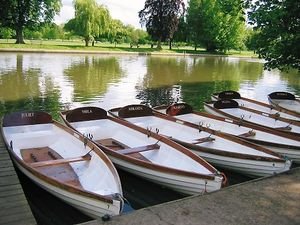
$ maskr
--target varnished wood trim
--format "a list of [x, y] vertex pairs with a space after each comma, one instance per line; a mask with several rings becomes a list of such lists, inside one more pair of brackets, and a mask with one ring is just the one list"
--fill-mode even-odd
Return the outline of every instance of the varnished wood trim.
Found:
[[205, 106], [211, 110], [217, 112], [217, 113], [222, 115], [225, 117], [230, 118], [234, 120], [239, 121], [238, 123], [242, 126], [251, 126], [264, 128], [266, 130], [272, 131], [272, 133], [276, 133], [279, 135], [290, 138], [294, 140], [300, 141], [300, 134], [292, 132], [280, 130], [263, 125], [259, 125], [255, 123], [240, 119], [227, 113], [226, 113], [223, 111], [215, 108], [210, 105], [211, 102], [204, 102]]
[[[250, 147], [256, 150], [275, 156], [279, 158], [278, 160], [280, 161], [284, 161], [281, 155], [269, 150], [269, 149], [262, 147], [252, 143], [228, 134], [221, 132], [205, 127], [201, 126], [185, 121], [166, 115], [155, 112], [155, 116], [164, 119], [175, 122], [179, 120], [181, 121], [181, 123], [187, 126], [197, 129], [201, 129], [201, 130], [222, 138], [226, 139], [245, 146]], [[207, 148], [203, 148], [203, 150], [207, 152], [209, 151], [210, 152], [214, 154], [221, 155], [234, 156], [240, 158], [244, 158], [253, 159], [253, 156], [251, 155], [242, 154], [238, 153], [231, 154], [230, 152], [224, 151], [219, 151], [221, 150], [216, 151], [212, 149]], [[180, 141], [180, 144], [185, 143], [185, 146], [190, 146], [188, 147], [194, 146], [198, 149], [201, 149], [202, 147], [198, 146], [197, 148], [196, 146], [198, 145], [191, 143], [186, 143], [181, 141]], [[270, 159], [274, 160], [273, 159], [273, 158], [264, 157]], [[179, 142], [177, 139], [176, 142]]]
[[90, 161], [91, 159], [91, 157], [88, 152], [86, 155], [79, 157], [71, 158], [67, 158], [51, 160], [44, 161], [38, 162], [30, 163], [30, 167], [31, 166], [35, 168], [39, 167], [48, 166], [56, 165], [69, 163], [83, 161]]
[[[49, 177], [39, 172], [38, 170], [26, 163], [16, 155], [12, 149], [7, 141], [3, 131], [3, 127], [1, 124], [1, 131], [2, 135], [4, 138], [5, 144], [11, 157], [22, 167], [36, 177], [44, 181], [49, 184], [57, 187], [58, 188], [71, 192], [71, 193], [81, 195], [90, 198], [106, 202], [112, 204], [113, 204], [113, 200], [112, 196], [105, 196], [101, 195], [82, 189], [78, 187], [69, 185]], [[87, 146], [88, 144], [90, 148], [94, 148], [93, 150], [97, 155], [101, 156], [101, 150], [95, 150], [99, 148], [95, 145], [95, 144], [88, 140]], [[55, 121], [53, 121], [53, 124], [58, 126], [62, 128], [69, 133], [74, 133], [74, 131], [70, 129]], [[119, 180], [117, 173], [116, 175], [116, 170], [111, 171], [118, 179]], [[111, 165], [111, 166], [107, 165], [111, 168], [112, 166], [111, 162], [107, 157], [103, 157], [108, 160]], [[78, 134], [82, 140], [83, 140], [82, 134]]]

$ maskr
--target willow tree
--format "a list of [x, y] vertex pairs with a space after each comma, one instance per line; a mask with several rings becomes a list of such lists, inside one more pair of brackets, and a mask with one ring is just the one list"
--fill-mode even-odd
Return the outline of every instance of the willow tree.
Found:
[[89, 42], [93, 40], [97, 37], [104, 33], [109, 26], [110, 16], [108, 9], [102, 5], [97, 4], [96, 0], [74, 0], [75, 14], [75, 18], [70, 20], [65, 26], [66, 29], [72, 31], [76, 34], [83, 37], [85, 41], [85, 46], [89, 46]]
[[161, 49], [161, 42], [167, 40], [167, 39], [171, 40], [173, 37], [175, 31], [177, 30], [180, 17], [184, 14], [185, 6], [183, 0], [146, 0], [144, 7], [139, 13], [140, 23], [146, 26], [147, 32], [151, 35], [152, 39], [158, 41], [157, 49]]
[[46, 23], [51, 22], [56, 14], [59, 13], [61, 6], [61, 0], [8, 0], [0, 0], [0, 23], [2, 27], [6, 27], [15, 30], [16, 36], [16, 44], [24, 44], [23, 30], [26, 28], [33, 29], [37, 27], [42, 23]]

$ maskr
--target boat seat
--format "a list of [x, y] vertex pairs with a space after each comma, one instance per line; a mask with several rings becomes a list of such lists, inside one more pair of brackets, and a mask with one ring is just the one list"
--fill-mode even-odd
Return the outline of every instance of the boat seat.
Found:
[[154, 144], [150, 145], [142, 146], [131, 148], [127, 148], [119, 150], [116, 152], [123, 154], [128, 155], [126, 154], [131, 154], [145, 151], [154, 150], [158, 150], [160, 147], [161, 146], [157, 144]]
[[37, 167], [48, 166], [63, 164], [67, 164], [72, 162], [87, 161], [91, 160], [91, 157], [89, 153], [88, 153], [85, 155], [81, 156], [72, 158], [68, 158], [56, 159], [44, 161], [38, 162], [39, 161], [31, 163], [30, 165], [35, 168]]
[[144, 146], [133, 148], [131, 148], [123, 143], [122, 143], [119, 141], [112, 138], [105, 138], [107, 139], [96, 140], [95, 142], [105, 146], [112, 150], [125, 155], [130, 155], [130, 157], [136, 158], [144, 161], [151, 162], [151, 161], [141, 154], [139, 153], [143, 151], [159, 149], [161, 147], [157, 144]]
[[245, 133], [243, 133], [237, 136], [241, 137], [252, 137], [256, 135], [257, 134], [253, 131], [251, 130]]
[[191, 144], [198, 144], [202, 143], [215, 141], [215, 138], [213, 138], [209, 136], [207, 137], [196, 139], [194, 140], [196, 141]]

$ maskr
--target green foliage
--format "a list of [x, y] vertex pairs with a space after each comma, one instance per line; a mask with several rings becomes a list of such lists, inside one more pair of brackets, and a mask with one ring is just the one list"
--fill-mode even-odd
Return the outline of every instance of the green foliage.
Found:
[[196, 49], [199, 45], [205, 47], [209, 51], [226, 51], [230, 49], [242, 49], [243, 45], [245, 30], [245, 22], [242, 1], [240, 0], [225, 0], [221, 1], [217, 0], [190, 0], [187, 12], [187, 22], [189, 29], [190, 38]]
[[55, 15], [60, 11], [61, 5], [61, 0], [10, 0], [9, 1], [5, 0], [0, 0], [1, 9], [0, 10], [0, 23], [3, 27], [7, 27], [16, 30], [16, 43], [24, 43], [23, 36], [23, 29], [25, 28], [29, 29], [33, 29], [39, 26], [43, 23], [48, 23], [52, 21]]
[[0, 27], [0, 37], [5, 39], [9, 39], [12, 38], [12, 37], [15, 33], [12, 29], [3, 27]]
[[83, 37], [85, 41], [85, 45], [88, 46], [90, 41], [94, 41], [94, 39], [100, 36], [108, 30], [110, 19], [111, 21], [109, 12], [106, 7], [100, 5], [94, 0], [74, 0], [75, 12], [75, 18], [70, 20], [66, 25], [65, 23], [65, 29], [68, 31], [74, 32], [75, 34]]
[[293, 0], [285, 0], [281, 1], [277, 0], [262, 0], [256, 1], [249, 1], [250, 6], [249, 17], [250, 22], [258, 32], [257, 35], [256, 50], [260, 57], [266, 59], [265, 68], [269, 69], [277, 68], [281, 70], [287, 70], [290, 68], [294, 68], [300, 70], [300, 2]]
[[185, 10], [184, 4], [183, 0], [167, 0], [169, 1], [161, 0], [146, 0], [144, 7], [139, 13], [140, 23], [146, 26], [147, 31], [151, 36], [153, 40], [157, 40], [158, 44], [157, 48], [161, 50], [161, 41], [164, 41], [168, 39], [172, 39], [173, 35], [177, 28], [179, 22], [179, 18], [181, 17]]

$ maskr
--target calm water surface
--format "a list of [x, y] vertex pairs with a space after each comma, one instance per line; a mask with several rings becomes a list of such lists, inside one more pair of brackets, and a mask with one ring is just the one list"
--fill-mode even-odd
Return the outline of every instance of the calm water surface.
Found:
[[[153, 106], [170, 103], [176, 101], [184, 101], [193, 106], [195, 110], [203, 111], [203, 102], [209, 100], [212, 93], [225, 90], [235, 90], [240, 92], [242, 96], [267, 101], [267, 95], [274, 91], [287, 91], [300, 96], [300, 74], [294, 71], [287, 73], [276, 71], [264, 71], [262, 61], [255, 59], [242, 59], [230, 57], [202, 57], [138, 56], [128, 55], [124, 56], [104, 55], [48, 54], [26, 53], [22, 54], [10, 53], [0, 53], [0, 116], [9, 112], [28, 109], [45, 110], [57, 118], [60, 110], [86, 105], [100, 106], [106, 109], [136, 103], [141, 103]], [[39, 224], [69, 224], [86, 221], [86, 217], [80, 214], [38, 188], [24, 177], [20, 176], [27, 195], [35, 214], [39, 217]], [[127, 210], [135, 209], [183, 197], [178, 194], [152, 184], [120, 171], [120, 174], [125, 196], [132, 206], [127, 206]], [[237, 177], [237, 183], [249, 178]], [[231, 183], [235, 183], [235, 176], [230, 174]], [[49, 204], [40, 204], [46, 202]]]

